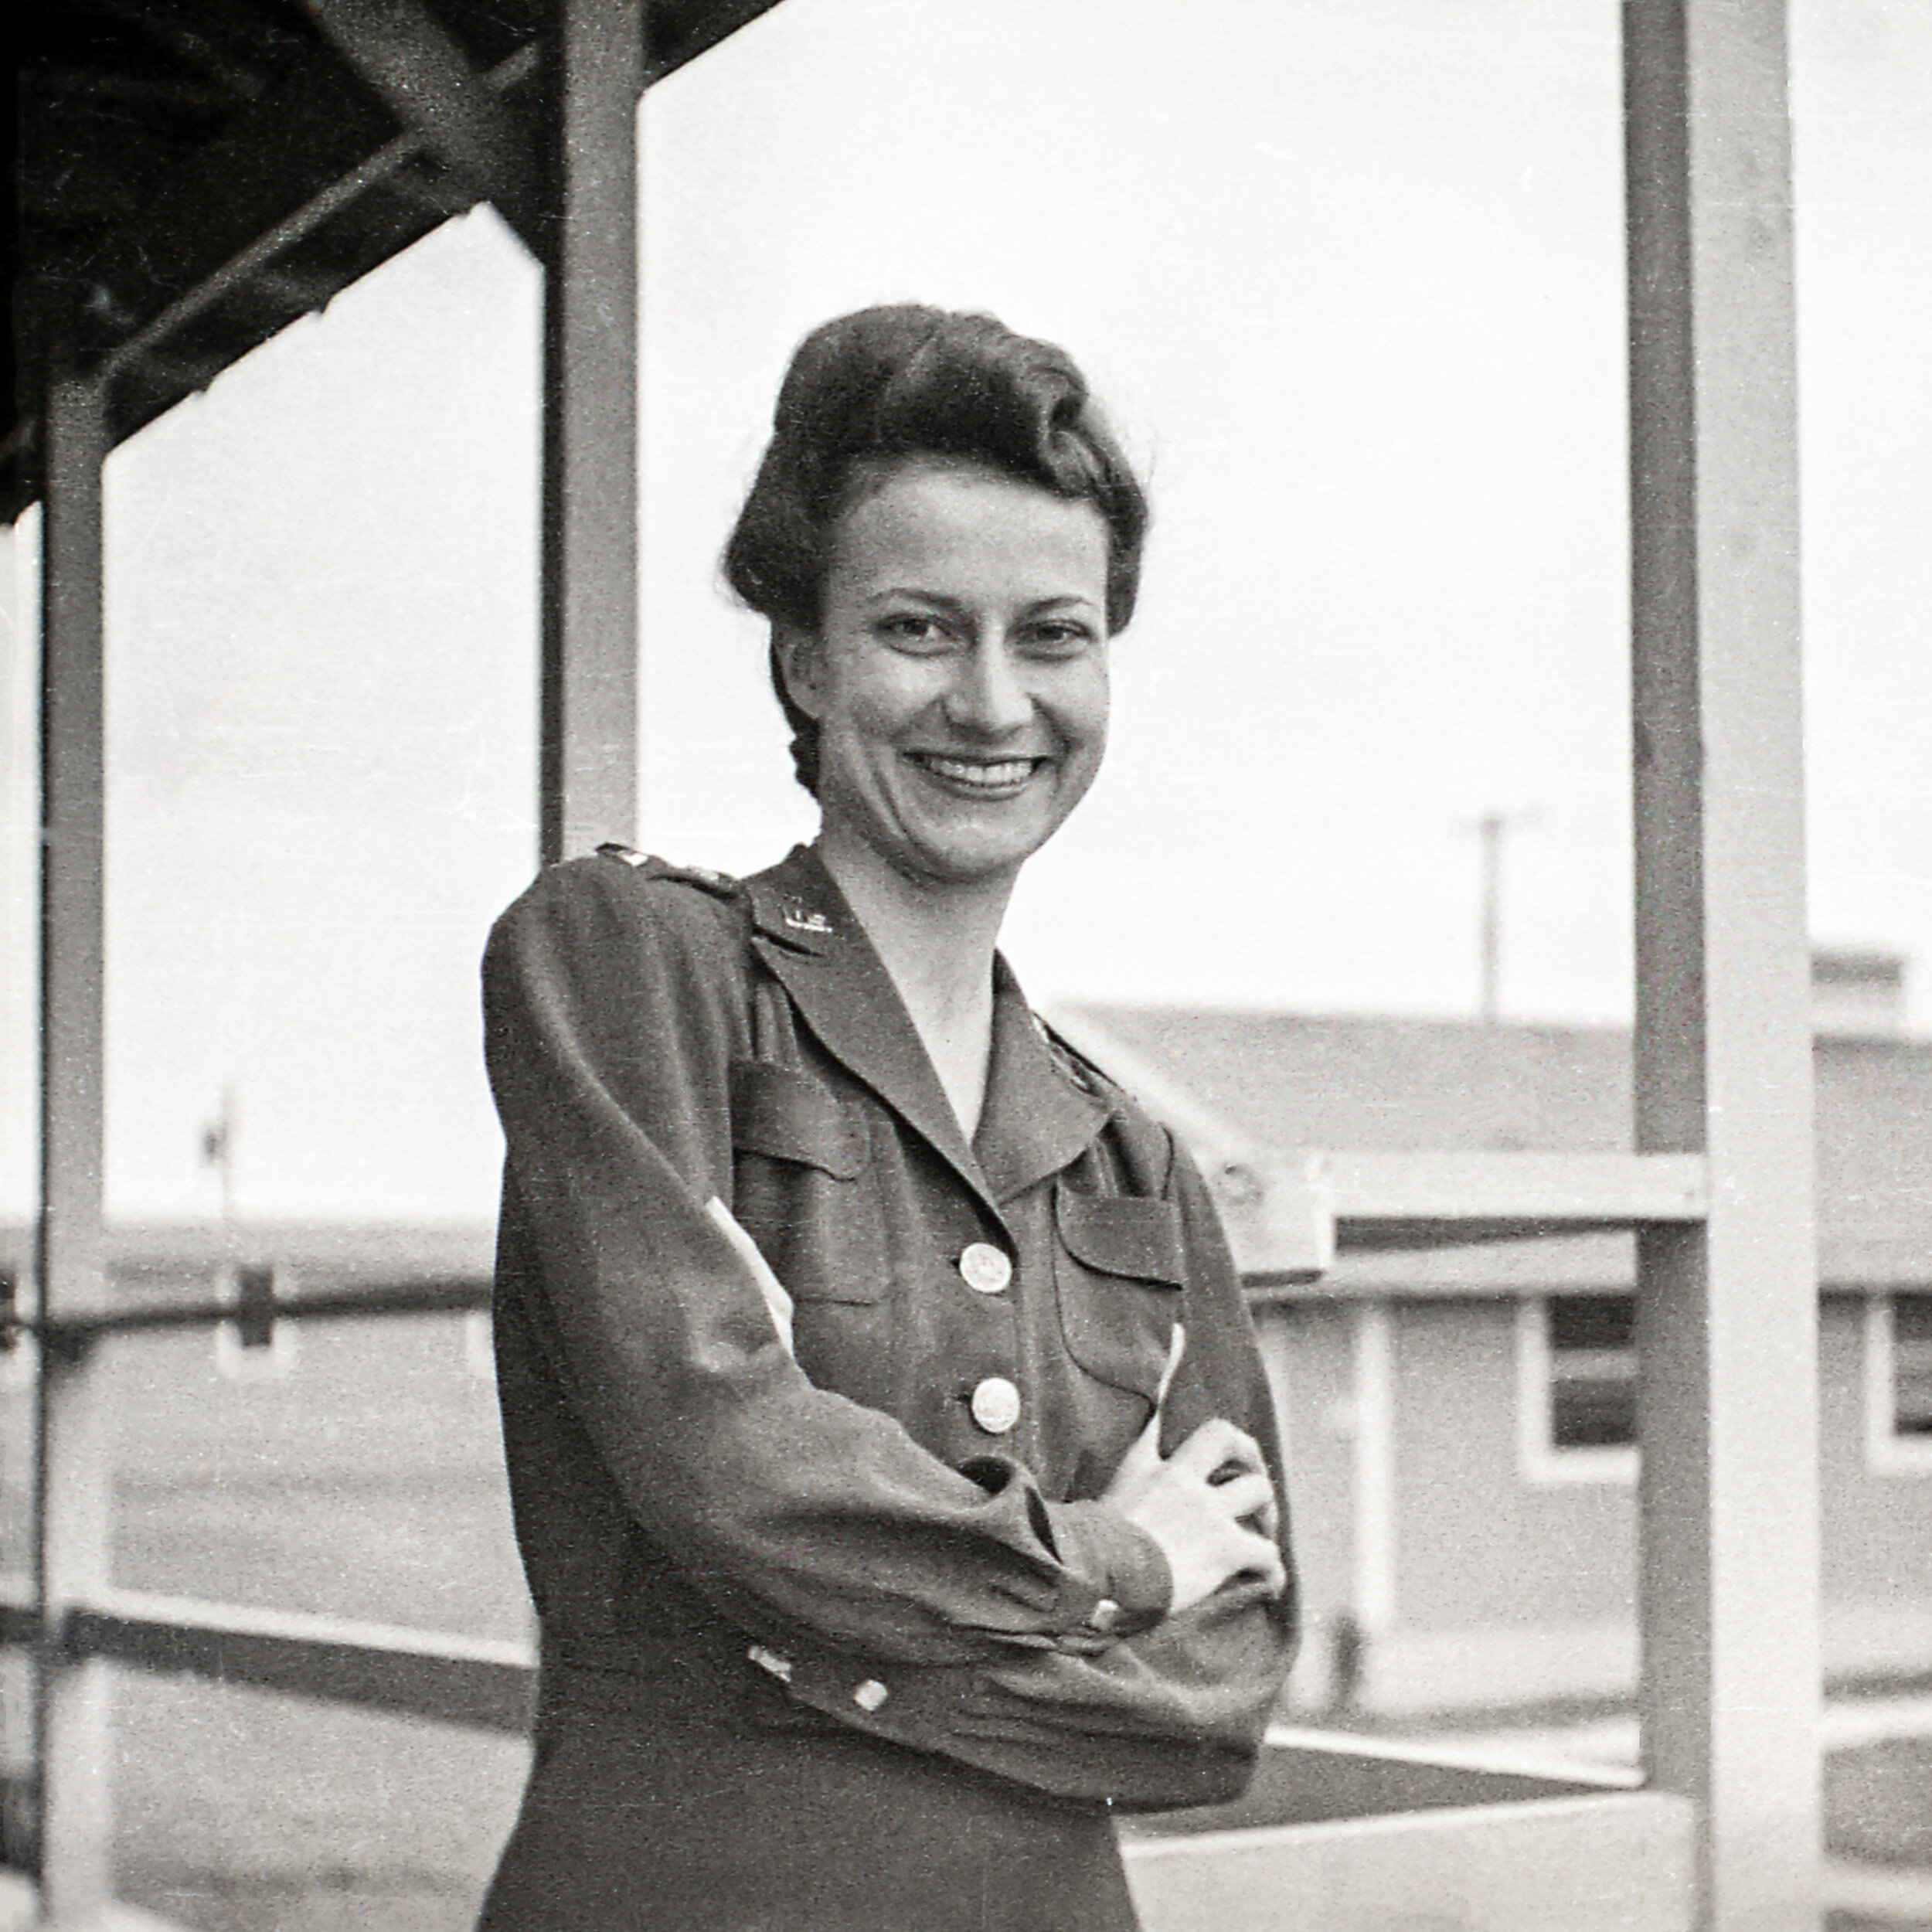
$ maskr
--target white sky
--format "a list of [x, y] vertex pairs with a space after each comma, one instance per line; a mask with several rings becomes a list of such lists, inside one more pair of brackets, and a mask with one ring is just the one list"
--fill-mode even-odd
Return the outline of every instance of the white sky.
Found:
[[[1179, 36], [1165, 0], [790, 0], [651, 94], [645, 107], [645, 842], [685, 861], [752, 870], [810, 829], [764, 682], [760, 629], [719, 590], [715, 563], [792, 343], [825, 316], [883, 298], [985, 308], [1074, 350], [1151, 471], [1157, 520], [1141, 614], [1117, 645], [1115, 745], [1095, 794], [1022, 885], [1008, 947], [1034, 995], [1466, 1012], [1477, 992], [1477, 815], [1535, 812], [1509, 849], [1505, 1008], [1521, 1017], [1622, 1018], [1629, 980], [1620, 140], [1613, 0], [1199, 0]], [[488, 920], [532, 864], [538, 277], [488, 211], [450, 226], [271, 344], [117, 454], [111, 464], [111, 1200], [120, 1213], [202, 1214], [217, 1201], [196, 1145], [224, 1080], [239, 1090], [241, 1206], [256, 1213], [482, 1216], [491, 1208], [497, 1145], [477, 1066], [473, 964]], [[1800, 0], [1794, 21], [1814, 930], [1913, 955], [1915, 1024], [1932, 1029], [1932, 0]], [[6, 687], [12, 903], [31, 904], [32, 662], [15, 649]], [[31, 1065], [30, 920], [19, 918], [5, 962], [11, 1065]], [[30, 1198], [29, 1082], [9, 1081], [0, 1213]], [[31, 526], [16, 573], [30, 604]]]

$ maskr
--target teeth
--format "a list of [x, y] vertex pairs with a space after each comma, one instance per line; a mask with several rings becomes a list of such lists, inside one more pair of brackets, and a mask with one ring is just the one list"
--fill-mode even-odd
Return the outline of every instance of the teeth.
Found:
[[977, 786], [990, 790], [1003, 789], [1023, 782], [1031, 775], [1035, 761], [1029, 760], [1009, 760], [996, 764], [974, 763], [934, 754], [923, 754], [920, 760], [932, 770], [956, 782]]

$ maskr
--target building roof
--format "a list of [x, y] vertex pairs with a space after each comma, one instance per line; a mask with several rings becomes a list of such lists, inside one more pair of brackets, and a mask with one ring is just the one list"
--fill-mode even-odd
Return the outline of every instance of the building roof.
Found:
[[[5, 160], [15, 314], [12, 410], [0, 438], [0, 519], [12, 521], [39, 492], [41, 407], [50, 372], [66, 361], [83, 372], [116, 355], [122, 371], [110, 401], [109, 438], [117, 444], [208, 383], [240, 357], [484, 196], [476, 177], [439, 158], [436, 143], [406, 127], [393, 104], [426, 95], [428, 78], [468, 84], [494, 97], [487, 114], [536, 136], [553, 0], [14, 0], [19, 138]], [[775, 4], [776, 0], [648, 0], [646, 83], [686, 63]]]
[[[1070, 1009], [1084, 1046], [1104, 1066], [1109, 1037], [1209, 1117], [1280, 1155], [1305, 1147], [1352, 1152], [1491, 1151], [1592, 1153], [1627, 1151], [1631, 1145], [1632, 1082], [1630, 1036], [1622, 1030], [1372, 1016], [1308, 1017], [1267, 1012], [1084, 1005]], [[1821, 1279], [1839, 1286], [1932, 1285], [1932, 1043], [1896, 1039], [1820, 1039], [1815, 1046]], [[1432, 1258], [1427, 1271], [1448, 1284], [1498, 1270], [1495, 1250], [1488, 1257], [1448, 1253]], [[1533, 1247], [1597, 1257], [1586, 1273], [1624, 1267], [1617, 1238], [1584, 1237]], [[1527, 1251], [1511, 1257], [1507, 1274], [1536, 1265]], [[1156, 1111], [1175, 1112], [1164, 1094], [1148, 1096]]]

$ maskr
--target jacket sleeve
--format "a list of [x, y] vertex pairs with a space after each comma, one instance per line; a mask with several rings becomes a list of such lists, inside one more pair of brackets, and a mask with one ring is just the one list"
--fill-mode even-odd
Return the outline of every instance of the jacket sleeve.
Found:
[[1023, 1468], [1009, 1461], [964, 1476], [925, 1451], [893, 1418], [811, 1386], [781, 1345], [755, 1280], [703, 1205], [711, 1196], [730, 1199], [730, 1060], [743, 1049], [743, 947], [729, 913], [690, 887], [651, 882], [590, 860], [552, 869], [497, 924], [485, 961], [486, 1055], [507, 1144], [507, 1190], [536, 1267], [521, 1287], [554, 1374], [635, 1522], [768, 1657], [802, 1641], [890, 1665], [958, 1668], [1025, 1655], [1105, 1651], [1107, 1604], [1143, 1627], [1159, 1618], [1172, 1589], [1164, 1558], [1145, 1533], [1099, 1503], [1049, 1503]]
[[1296, 1648], [1297, 1605], [1278, 1434], [1251, 1324], [1216, 1209], [1192, 1163], [1178, 1150], [1169, 1192], [1182, 1211], [1189, 1252], [1188, 1342], [1182, 1368], [1163, 1406], [1162, 1450], [1168, 1454], [1202, 1422], [1217, 1415], [1234, 1420], [1260, 1443], [1283, 1502], [1278, 1537], [1291, 1582], [1278, 1598], [1255, 1580], [1236, 1579], [1206, 1600], [1100, 1651], [1017, 1653], [979, 1668], [882, 1671], [866, 1692], [871, 1710], [854, 1713], [849, 1663], [815, 1655], [793, 1665], [793, 1696], [899, 1742], [934, 1749], [1066, 1798], [1107, 1801], [1125, 1809], [1160, 1809], [1227, 1801], [1243, 1789]]

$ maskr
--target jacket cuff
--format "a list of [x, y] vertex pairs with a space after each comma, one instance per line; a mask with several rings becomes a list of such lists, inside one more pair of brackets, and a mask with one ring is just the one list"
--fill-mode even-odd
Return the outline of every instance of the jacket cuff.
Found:
[[1062, 1561], [1080, 1581], [1070, 1584], [1068, 1608], [1086, 1631], [1111, 1641], [1138, 1635], [1161, 1621], [1168, 1612], [1172, 1600], [1172, 1576], [1165, 1554], [1153, 1538], [1117, 1511], [1100, 1502], [1085, 1502], [1049, 1505], [1054, 1537]]

